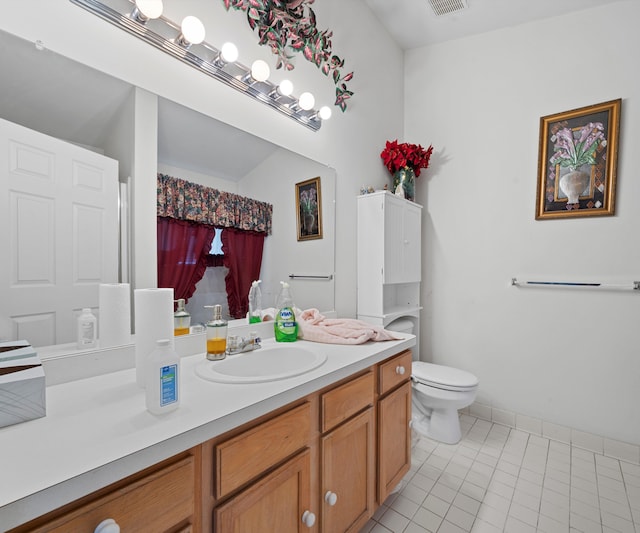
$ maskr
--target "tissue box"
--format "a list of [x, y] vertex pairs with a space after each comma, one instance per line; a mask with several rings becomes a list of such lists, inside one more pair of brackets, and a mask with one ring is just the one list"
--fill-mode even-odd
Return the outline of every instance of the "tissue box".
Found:
[[45, 378], [43, 366], [37, 354], [27, 341], [18, 341], [0, 342], [0, 427], [11, 425], [46, 416], [45, 391]]

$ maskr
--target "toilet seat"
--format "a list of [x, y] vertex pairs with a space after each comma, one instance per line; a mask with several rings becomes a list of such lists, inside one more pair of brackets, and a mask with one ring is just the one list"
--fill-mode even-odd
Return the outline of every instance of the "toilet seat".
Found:
[[477, 377], [470, 373], [462, 370], [450, 367], [418, 361], [412, 362], [412, 381], [420, 383], [429, 386], [445, 390], [458, 391], [469, 391], [475, 389], [478, 385], [478, 381]]

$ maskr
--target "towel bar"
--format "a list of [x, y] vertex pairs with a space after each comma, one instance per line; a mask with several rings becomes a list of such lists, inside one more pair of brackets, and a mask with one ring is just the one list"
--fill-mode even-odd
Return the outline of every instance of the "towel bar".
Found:
[[596, 282], [575, 282], [543, 281], [518, 281], [517, 278], [511, 278], [511, 286], [538, 286], [561, 287], [578, 287], [587, 288], [631, 290], [640, 291], [640, 281], [636, 281], [620, 284], [615, 284]]
[[330, 280], [334, 279], [332, 274], [328, 275], [303, 275], [289, 274], [289, 278], [292, 279], [309, 279], [326, 280]]

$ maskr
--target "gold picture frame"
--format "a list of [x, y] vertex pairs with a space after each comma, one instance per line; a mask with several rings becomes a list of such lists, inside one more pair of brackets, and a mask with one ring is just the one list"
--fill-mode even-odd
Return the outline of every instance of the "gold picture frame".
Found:
[[297, 219], [297, 241], [303, 241], [323, 238], [322, 225], [322, 215], [321, 188], [320, 177], [316, 177], [295, 184], [296, 207]]
[[616, 177], [621, 99], [618, 99], [551, 115], [540, 117], [540, 130], [537, 193], [536, 202], [536, 220], [596, 216], [613, 216], [615, 208]]

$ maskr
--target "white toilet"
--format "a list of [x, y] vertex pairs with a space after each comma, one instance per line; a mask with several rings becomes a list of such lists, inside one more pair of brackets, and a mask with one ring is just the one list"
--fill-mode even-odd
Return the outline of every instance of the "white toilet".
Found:
[[413, 361], [412, 366], [412, 404], [413, 408], [411, 426], [416, 433], [447, 444], [455, 444], [461, 440], [461, 432], [458, 410], [468, 406], [474, 401], [478, 386], [478, 378], [469, 372], [450, 367], [418, 361]]

